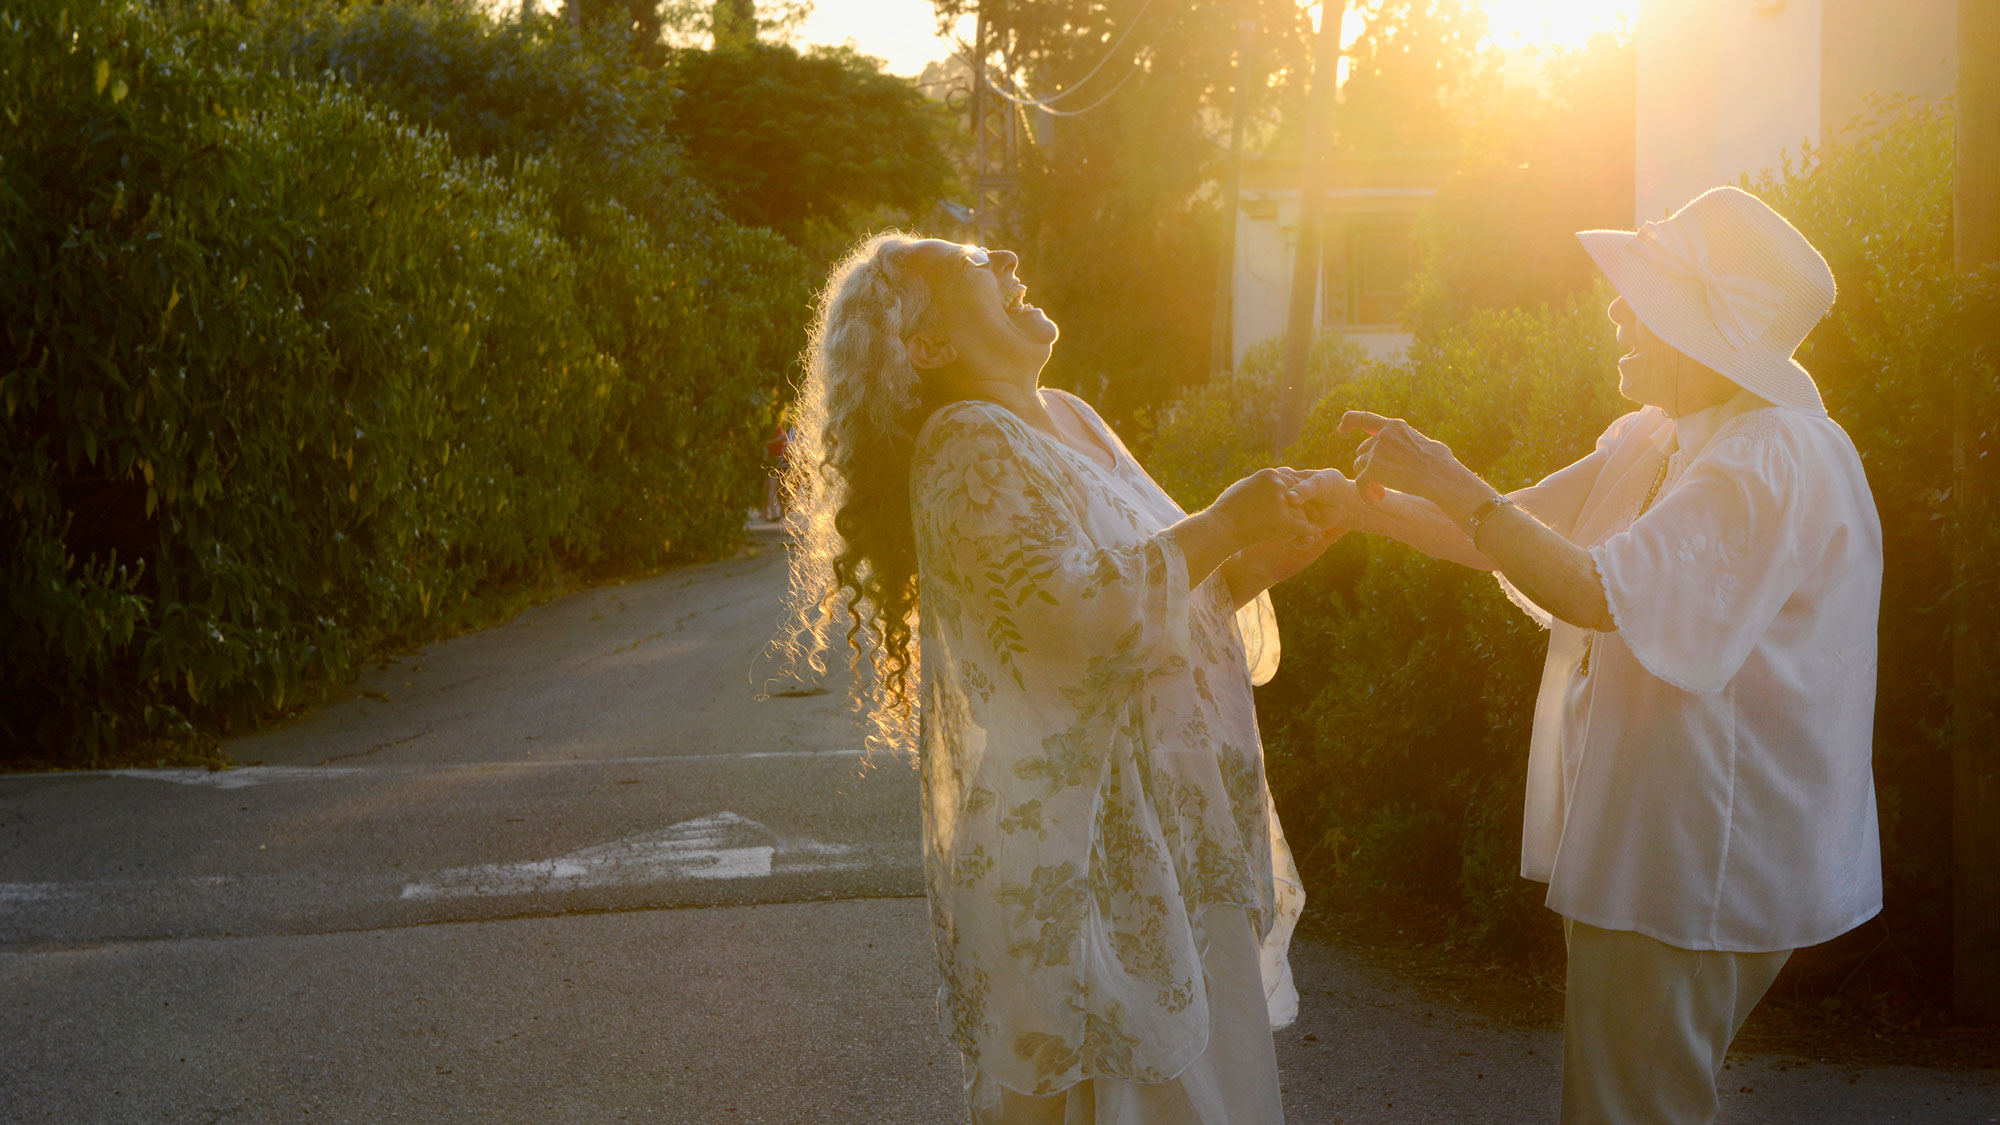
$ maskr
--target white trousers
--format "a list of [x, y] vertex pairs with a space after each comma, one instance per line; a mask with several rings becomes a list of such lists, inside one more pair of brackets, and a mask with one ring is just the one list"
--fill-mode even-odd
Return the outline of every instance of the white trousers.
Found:
[[1274, 1045], [1263, 986], [1259, 947], [1246, 913], [1239, 907], [1214, 906], [1203, 916], [1209, 944], [1202, 959], [1210, 988], [1210, 1028], [1208, 1048], [1174, 1080], [1140, 1085], [1106, 1078], [1089, 1079], [1051, 1096], [1031, 1096], [1008, 1090], [971, 1065], [966, 1068], [966, 1090], [973, 1125], [1283, 1125]]
[[1565, 918], [1568, 952], [1560, 1122], [1570, 1125], [1711, 1125], [1717, 1113], [1716, 1083], [1729, 1045], [1792, 952], [1740, 953], [1680, 949], [1635, 932], [1606, 930]]

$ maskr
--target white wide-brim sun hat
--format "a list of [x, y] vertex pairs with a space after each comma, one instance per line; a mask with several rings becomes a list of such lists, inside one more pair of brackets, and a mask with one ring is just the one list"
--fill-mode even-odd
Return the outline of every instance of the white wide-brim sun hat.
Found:
[[1755, 196], [1731, 186], [1709, 190], [1663, 220], [1643, 223], [1637, 231], [1593, 230], [1578, 232], [1579, 240], [1642, 323], [1664, 342], [1770, 402], [1818, 417], [1827, 414], [1814, 380], [1792, 355], [1830, 308], [1836, 296], [1835, 280], [1823, 257], [1794, 226]]

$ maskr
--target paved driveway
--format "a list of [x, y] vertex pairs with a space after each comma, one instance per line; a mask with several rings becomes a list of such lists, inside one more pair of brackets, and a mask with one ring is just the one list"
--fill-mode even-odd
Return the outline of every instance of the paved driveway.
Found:
[[[229, 745], [243, 769], [0, 776], [0, 1121], [374, 1121], [945, 1122], [959, 1120], [957, 1057], [937, 1033], [919, 867], [916, 781], [905, 765], [865, 761], [838, 693], [754, 699], [769, 670], [757, 656], [776, 619], [783, 562], [768, 532], [761, 554], [571, 596], [369, 673], [305, 719]], [[1305, 1002], [1301, 1023], [1278, 1037], [1292, 1122], [1553, 1121], [1558, 1039], [1550, 1032], [1492, 1025], [1437, 1003], [1333, 946], [1300, 942], [1294, 959]], [[1725, 1122], [2000, 1122], [2000, 1071], [1851, 1070], [1754, 1056], [1731, 1062]]]

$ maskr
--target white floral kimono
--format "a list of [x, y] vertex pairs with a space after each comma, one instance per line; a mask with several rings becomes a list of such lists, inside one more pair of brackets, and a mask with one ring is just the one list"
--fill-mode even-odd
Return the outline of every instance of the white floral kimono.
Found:
[[1281, 1027], [1297, 1010], [1284, 952], [1304, 898], [1269, 796], [1250, 687], [1275, 672], [1278, 638], [1266, 595], [1236, 613], [1219, 574], [1190, 592], [1183, 552], [1167, 528], [1186, 514], [1149, 478], [1086, 403], [1067, 399], [1117, 455], [1110, 471], [989, 401], [962, 401], [938, 410], [921, 430], [913, 455], [911, 500], [920, 577], [921, 741], [928, 888], [941, 973], [940, 1022], [972, 1066], [1022, 1094], [1049, 1094], [1100, 1076], [1145, 1084], [1174, 1078], [1207, 1048], [1210, 997], [1202, 973], [1203, 911], [1217, 903], [1243, 906], [1261, 943], [1268, 1010]]

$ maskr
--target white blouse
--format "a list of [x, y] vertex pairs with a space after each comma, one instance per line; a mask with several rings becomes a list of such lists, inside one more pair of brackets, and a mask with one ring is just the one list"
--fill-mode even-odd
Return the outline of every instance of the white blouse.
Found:
[[921, 753], [927, 882], [941, 975], [940, 1022], [972, 1066], [1019, 1093], [1050, 1094], [1092, 1077], [1151, 1083], [1174, 1078], [1207, 1048], [1210, 999], [1202, 968], [1205, 909], [1223, 903], [1246, 909], [1262, 947], [1266, 997], [1276, 1023], [1289, 1022], [1297, 1007], [1284, 952], [1304, 898], [1268, 792], [1251, 688], [1275, 672], [1278, 642], [1267, 596], [1237, 612], [1219, 574], [1190, 590], [1182, 549], [1167, 528], [1184, 516], [1081, 399], [1067, 400], [1116, 454], [1109, 470], [988, 401], [962, 401], [937, 410], [918, 435], [909, 479], [920, 583]]
[[[1502, 579], [1510, 597], [1552, 629], [1528, 765], [1522, 875], [1550, 883], [1547, 904], [1562, 915], [1603, 928], [1636, 931], [1681, 948], [1755, 952], [1789, 949], [1831, 939], [1879, 912], [1883, 893], [1871, 753], [1883, 547], [1878, 516], [1858, 454], [1844, 431], [1829, 419], [1771, 406], [1746, 393], [1678, 424], [1651, 406], [1614, 421], [1589, 456], [1512, 497], [1546, 524], [1591, 550], [1617, 630], [1596, 634], [1556, 621]], [[1657, 480], [1657, 500], [1638, 515]]]

